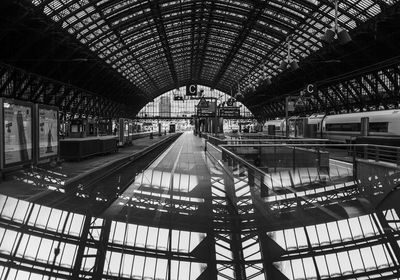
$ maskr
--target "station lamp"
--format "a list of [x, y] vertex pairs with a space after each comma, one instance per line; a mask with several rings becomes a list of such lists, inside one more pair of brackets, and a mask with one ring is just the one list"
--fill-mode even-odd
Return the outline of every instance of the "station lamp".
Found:
[[321, 39], [325, 42], [328, 43], [332, 43], [335, 39], [335, 37], [337, 37], [339, 44], [344, 44], [348, 43], [352, 40], [348, 32], [344, 29], [339, 29], [338, 24], [338, 0], [335, 0], [335, 16], [334, 27], [330, 29], [327, 29]]
[[298, 63], [294, 60], [292, 60], [291, 55], [291, 40], [289, 36], [286, 40], [287, 46], [287, 56], [286, 60], [282, 60], [280, 64], [279, 68], [284, 71], [285, 70], [289, 67], [289, 69], [293, 70], [297, 70], [299, 67]]
[[244, 97], [240, 90], [240, 85], [238, 82], [238, 90], [235, 96], [235, 100], [236, 98], [238, 100], [243, 98]]

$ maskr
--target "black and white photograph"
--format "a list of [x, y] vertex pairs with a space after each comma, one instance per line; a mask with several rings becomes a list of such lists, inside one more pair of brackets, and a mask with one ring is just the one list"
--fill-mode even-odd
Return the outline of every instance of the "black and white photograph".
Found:
[[338, 280], [400, 280], [400, 0], [0, 0], [0, 280]]

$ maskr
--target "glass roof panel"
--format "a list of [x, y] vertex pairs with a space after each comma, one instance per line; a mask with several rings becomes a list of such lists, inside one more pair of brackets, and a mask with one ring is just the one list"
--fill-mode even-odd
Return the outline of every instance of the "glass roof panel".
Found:
[[[32, 0], [32, 4], [39, 7], [48, 16], [89, 48], [124, 77], [140, 87], [145, 92], [154, 93], [167, 83], [167, 87], [174, 87], [188, 79], [188, 71], [193, 72], [192, 67], [198, 68], [201, 63], [200, 79], [210, 82], [217, 82], [216, 86], [229, 87], [232, 79], [223, 77], [229, 73], [240, 72], [237, 78], [244, 84], [256, 83], [261, 72], [266, 73], [270, 76], [279, 75], [278, 64], [285, 55], [285, 38], [291, 36], [293, 43], [293, 56], [298, 60], [305, 58], [322, 47], [319, 39], [327, 27], [332, 26], [334, 19], [333, 3], [314, 0], [301, 1], [295, 0], [273, 0], [255, 7], [251, 1], [218, 0], [213, 2], [200, 3], [191, 1], [166, 1], [151, 6], [144, 0], [111, 1], [107, 0], [96, 1], [80, 0]], [[357, 24], [367, 20], [382, 12], [378, 0], [347, 0], [339, 2], [339, 27], [350, 30], [356, 28]], [[392, 5], [397, 1], [391, 0], [379, 0], [383, 4]], [[161, 59], [157, 65], [151, 58]], [[164, 76], [169, 77], [166, 81], [158, 81]], [[261, 14], [252, 18], [259, 9]], [[220, 69], [225, 62], [227, 69]], [[263, 71], [262, 66], [267, 64], [267, 69]], [[193, 58], [202, 60], [194, 63]], [[192, 46], [193, 42], [200, 45]]]

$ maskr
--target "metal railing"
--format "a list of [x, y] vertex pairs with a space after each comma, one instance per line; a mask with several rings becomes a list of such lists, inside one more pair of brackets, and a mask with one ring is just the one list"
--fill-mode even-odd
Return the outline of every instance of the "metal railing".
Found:
[[257, 133], [226, 133], [225, 136], [230, 138], [241, 139], [260, 139], [258, 138], [265, 139], [287, 139], [287, 138], [284, 134], [270, 135], [265, 133], [259, 132]]
[[[279, 211], [279, 213], [290, 212], [295, 211], [298, 207], [312, 209], [319, 209], [335, 219], [341, 218], [336, 214], [324, 206], [327, 204], [333, 204], [338, 202], [325, 200], [322, 204], [315, 197], [320, 195], [323, 190], [341, 189], [337, 187], [330, 188], [327, 182], [330, 181], [334, 182], [333, 178], [329, 178], [328, 174], [322, 174], [315, 169], [307, 168], [303, 170], [303, 174], [308, 174], [308, 178], [298, 179], [302, 177], [297, 175], [291, 171], [279, 171], [273, 174], [266, 172], [261, 168], [254, 165], [244, 158], [236, 154], [225, 146], [219, 146], [222, 154], [222, 161], [232, 173], [241, 174], [238, 179], [247, 177], [249, 182], [250, 188], [253, 188], [252, 193], [256, 195], [252, 197], [253, 201], [258, 201], [258, 206], [263, 208], [267, 212], [272, 212]], [[337, 197], [344, 197], [344, 195], [340, 195]]]
[[360, 159], [367, 159], [400, 165], [400, 147], [369, 144], [330, 144], [328, 139], [308, 138], [282, 138], [278, 139], [274, 138], [251, 138], [245, 139], [216, 137], [210, 134], [203, 134], [203, 137], [210, 143], [217, 146], [224, 145], [243, 145], [282, 144], [289, 144], [293, 145], [310, 144], [314, 145], [317, 144], [317, 147], [344, 150], [346, 151], [348, 156]]
[[[213, 157], [217, 158], [219, 152], [221, 161], [232, 170], [245, 170], [245, 172], [239, 172], [251, 177], [252, 187], [256, 188], [261, 196], [256, 199], [261, 199], [268, 211], [294, 211], [298, 207], [311, 209], [320, 208], [331, 216], [336, 216], [327, 208], [344, 203], [352, 203], [357, 196], [372, 201], [371, 206], [375, 205], [389, 193], [394, 184], [381, 185], [387, 178], [387, 174], [392, 174], [393, 181], [400, 176], [400, 147], [395, 147], [365, 144], [302, 144], [286, 142], [285, 144], [246, 144], [228, 145], [216, 138], [210, 137], [207, 141], [207, 151], [212, 151]], [[272, 155], [267, 153], [277, 149], [277, 156], [283, 149], [291, 150], [293, 156], [291, 165], [271, 166], [265, 166], [255, 161], [259, 153], [261, 156]], [[323, 153], [330, 154], [340, 153], [347, 157], [347, 163], [327, 158], [326, 164], [331, 165], [328, 170], [321, 168], [321, 157]], [[309, 156], [314, 153], [315, 165], [311, 166], [304, 165], [304, 160], [297, 151], [302, 152], [307, 151]], [[382, 172], [378, 175], [372, 174], [361, 174], [363, 178], [356, 178], [359, 174], [376, 168], [391, 168], [389, 172]], [[380, 178], [375, 178], [376, 183], [365, 184], [366, 180], [371, 180], [374, 176]], [[253, 152], [252, 157], [245, 151]], [[361, 163], [368, 166], [361, 168]], [[220, 144], [217, 148], [215, 143]]]
[[382, 162], [393, 163], [400, 166], [400, 147], [388, 146], [381, 145], [361, 144], [354, 144], [352, 151], [356, 158], [373, 160]]
[[227, 137], [223, 138], [213, 136], [209, 134], [203, 134], [204, 138], [214, 145], [224, 145], [229, 144], [227, 145], [238, 144], [282, 144], [286, 143], [295, 144], [322, 144], [330, 142], [328, 139], [308, 138], [259, 138], [255, 139], [249, 138], [242, 139], [238, 138], [231, 138]]

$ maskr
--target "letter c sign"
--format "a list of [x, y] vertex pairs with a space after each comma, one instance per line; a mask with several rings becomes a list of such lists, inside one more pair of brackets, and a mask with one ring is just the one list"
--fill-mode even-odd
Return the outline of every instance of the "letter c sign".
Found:
[[315, 85], [313, 84], [308, 84], [306, 87], [306, 92], [309, 94], [313, 94], [315, 90]]
[[197, 85], [193, 85], [193, 84], [191, 85], [187, 85], [186, 88], [186, 95], [189, 96], [197, 96]]

